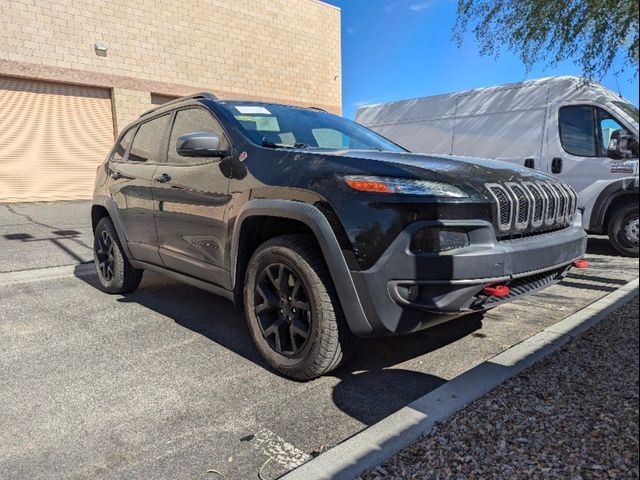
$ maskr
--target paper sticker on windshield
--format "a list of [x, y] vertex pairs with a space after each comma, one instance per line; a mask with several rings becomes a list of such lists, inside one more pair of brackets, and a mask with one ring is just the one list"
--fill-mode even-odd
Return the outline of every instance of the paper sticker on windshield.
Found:
[[262, 106], [253, 106], [246, 105], [242, 106], [235, 106], [235, 109], [239, 112], [243, 114], [271, 114], [271, 112], [266, 108]]

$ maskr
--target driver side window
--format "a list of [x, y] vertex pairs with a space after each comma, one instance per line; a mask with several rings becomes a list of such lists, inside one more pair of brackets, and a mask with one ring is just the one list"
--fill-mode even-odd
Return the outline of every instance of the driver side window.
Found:
[[617, 130], [627, 130], [617, 120], [606, 111], [600, 108], [596, 108], [597, 113], [598, 137], [601, 156], [607, 156], [607, 153], [612, 133]]
[[567, 153], [578, 156], [587, 157], [607, 157], [609, 144], [613, 132], [617, 130], [627, 130], [622, 124], [604, 109], [587, 105], [561, 107], [559, 113], [560, 138], [563, 147]]
[[184, 157], [178, 154], [176, 150], [177, 140], [180, 136], [190, 133], [200, 132], [215, 133], [220, 139], [220, 150], [227, 150], [229, 146], [222, 128], [218, 122], [207, 112], [201, 108], [189, 108], [177, 111], [171, 133], [167, 158], [167, 162], [170, 164], [187, 165], [196, 162], [202, 162], [202, 158]]

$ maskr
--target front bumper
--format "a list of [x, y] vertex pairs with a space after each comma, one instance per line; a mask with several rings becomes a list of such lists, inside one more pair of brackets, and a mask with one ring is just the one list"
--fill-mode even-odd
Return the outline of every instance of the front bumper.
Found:
[[[571, 267], [573, 262], [584, 255], [587, 238], [581, 223], [581, 218], [578, 213], [571, 226], [558, 231], [511, 240], [498, 241], [493, 226], [485, 221], [426, 221], [413, 223], [398, 236], [372, 268], [365, 271], [351, 271], [352, 278], [368, 321], [373, 330], [370, 335], [381, 335], [416, 331], [473, 311], [482, 311], [519, 296], [548, 286], [562, 279]], [[448, 252], [414, 254], [409, 251], [410, 242], [417, 231], [426, 227], [448, 227], [465, 228], [471, 241], [469, 246]], [[509, 285], [512, 291], [508, 297], [501, 299], [483, 294], [483, 288], [496, 283]]]

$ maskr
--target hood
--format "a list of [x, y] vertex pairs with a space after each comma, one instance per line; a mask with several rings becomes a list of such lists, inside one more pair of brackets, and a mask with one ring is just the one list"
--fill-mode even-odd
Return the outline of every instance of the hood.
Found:
[[[522, 181], [547, 181], [554, 178], [542, 172], [503, 161], [478, 158], [421, 154], [354, 150], [337, 150], [322, 152], [328, 157], [340, 157], [377, 162], [383, 165], [409, 167], [404, 170], [420, 178], [432, 180], [443, 179], [460, 184], [467, 184], [477, 187], [479, 183]], [[361, 168], [371, 164], [367, 162], [357, 162]], [[380, 169], [375, 167], [375, 175], [381, 175]]]

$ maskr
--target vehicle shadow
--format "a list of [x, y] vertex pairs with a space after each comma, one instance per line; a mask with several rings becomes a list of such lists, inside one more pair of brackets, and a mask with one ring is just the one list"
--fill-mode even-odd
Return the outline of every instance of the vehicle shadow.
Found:
[[[341, 380], [333, 387], [332, 399], [337, 408], [367, 425], [371, 425], [445, 383], [445, 379], [424, 373], [395, 367], [397, 365], [448, 345], [482, 327], [481, 315], [471, 315], [410, 335], [360, 340], [353, 357], [345, 365], [327, 375]], [[146, 271], [142, 284], [136, 291], [119, 297], [118, 302], [139, 304], [171, 319], [178, 324], [241, 356], [275, 375], [279, 375], [270, 368], [255, 349], [242, 314], [227, 300], [210, 293]], [[86, 273], [86, 269], [76, 268], [76, 276], [98, 290], [98, 281], [95, 275]]]
[[360, 340], [359, 344], [353, 358], [346, 364], [330, 374], [342, 380], [334, 388], [332, 394], [334, 404], [344, 412], [367, 425], [372, 425], [424, 395], [444, 384], [448, 381], [440, 377], [412, 370], [397, 368], [395, 366], [446, 346], [482, 328], [482, 314], [470, 314], [420, 332], [402, 336]]
[[618, 257], [621, 255], [613, 248], [607, 236], [596, 236], [590, 235], [588, 238], [587, 249], [586, 253], [594, 255], [600, 255]]

